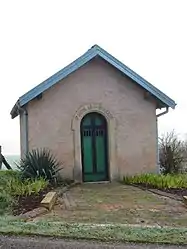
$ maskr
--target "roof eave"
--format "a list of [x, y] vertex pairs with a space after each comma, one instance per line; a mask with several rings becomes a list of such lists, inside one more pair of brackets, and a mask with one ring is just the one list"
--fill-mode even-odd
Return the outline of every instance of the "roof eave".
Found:
[[[166, 102], [161, 101], [162, 104], [160, 105], [162, 106], [157, 108], [165, 108], [163, 107], [170, 108], [175, 109], [175, 108], [177, 104], [173, 101], [168, 102], [170, 103]], [[160, 99], [159, 100], [160, 102]]]
[[19, 115], [19, 106], [20, 108], [19, 100], [17, 100], [17, 101], [13, 107], [10, 113], [12, 119], [13, 119]]
[[173, 103], [167, 104], [162, 102], [162, 104], [160, 108], [159, 106], [160, 109], [166, 107], [166, 108], [170, 108], [175, 109], [175, 108], [177, 104], [175, 102]]

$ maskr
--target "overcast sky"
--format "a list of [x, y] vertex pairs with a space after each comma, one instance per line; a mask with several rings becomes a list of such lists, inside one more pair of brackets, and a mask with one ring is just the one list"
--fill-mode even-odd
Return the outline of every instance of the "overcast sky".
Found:
[[0, 105], [1, 110], [0, 133], [0, 143], [3, 147], [4, 154], [19, 154], [19, 118], [12, 120], [9, 113], [19, 96], [23, 94], [65, 66], [86, 51], [94, 44], [98, 44], [176, 101], [177, 105], [176, 109], [163, 117], [159, 118], [159, 132], [162, 133], [174, 129], [183, 137], [187, 132], [187, 102], [186, 98], [187, 92], [187, 78], [186, 74], [187, 68], [187, 1], [179, 0], [174, 1], [170, 0], [132, 0], [124, 1], [96, 0], [92, 1], [62, 0], [57, 1], [37, 0], [28, 1], [22, 0], [1, 0], [0, 5]]

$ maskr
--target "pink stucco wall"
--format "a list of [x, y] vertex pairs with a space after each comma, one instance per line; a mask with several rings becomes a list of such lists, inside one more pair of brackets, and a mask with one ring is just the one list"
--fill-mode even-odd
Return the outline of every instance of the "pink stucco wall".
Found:
[[64, 167], [63, 173], [65, 177], [73, 178], [74, 154], [73, 132], [71, 128], [72, 119], [79, 107], [85, 104], [92, 103], [102, 103], [103, 107], [112, 113], [116, 120], [116, 171], [121, 177], [126, 174], [131, 174], [148, 171], [156, 171], [157, 152], [156, 125], [156, 113], [155, 115], [156, 103], [152, 98], [148, 100], [144, 98], [144, 93], [143, 89], [105, 62], [98, 58], [93, 60], [77, 71], [45, 92], [40, 100], [35, 99], [29, 103], [27, 107], [28, 115], [28, 127], [29, 149], [35, 148], [46, 147], [51, 149], [63, 163]]

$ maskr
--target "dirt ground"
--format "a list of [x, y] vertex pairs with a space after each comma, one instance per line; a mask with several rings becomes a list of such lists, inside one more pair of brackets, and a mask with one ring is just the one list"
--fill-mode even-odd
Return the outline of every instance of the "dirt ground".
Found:
[[135, 224], [155, 225], [164, 226], [186, 226], [187, 222], [187, 209], [182, 202], [163, 197], [135, 187], [114, 183], [116, 184], [107, 183], [109, 184], [84, 184], [73, 187], [58, 199], [57, 203], [51, 212], [41, 217], [38, 217], [37, 220], [45, 219], [52, 221], [76, 222], [91, 223], [112, 223]]
[[173, 245], [169, 245], [147, 244], [116, 244], [102, 243], [90, 241], [69, 241], [61, 239], [56, 239], [40, 237], [18, 237], [10, 236], [12, 237], [5, 236], [1, 236], [0, 234], [0, 248], [3, 249], [11, 249], [9, 248], [15, 249], [19, 248], [20, 249], [39, 249], [43, 248], [48, 249], [64, 249], [62, 248], [71, 249], [83, 249], [81, 248], [88, 249], [183, 249], [187, 247], [185, 246]]
[[41, 191], [36, 195], [37, 194], [33, 194], [25, 196], [15, 196], [16, 201], [15, 202], [13, 205], [13, 215], [19, 215], [30, 211], [34, 209], [39, 207], [42, 200], [48, 192], [53, 190], [53, 187], [49, 186], [47, 188]]

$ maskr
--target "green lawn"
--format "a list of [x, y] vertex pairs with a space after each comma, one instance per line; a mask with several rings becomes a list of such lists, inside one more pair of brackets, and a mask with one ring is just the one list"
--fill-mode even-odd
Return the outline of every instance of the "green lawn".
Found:
[[90, 225], [80, 224], [70, 224], [58, 222], [45, 222], [47, 221], [39, 222], [25, 222], [18, 219], [12, 218], [0, 218], [0, 234], [23, 235], [29, 235], [48, 236], [64, 238], [73, 239], [95, 240], [99, 241], [122, 242], [135, 242], [156, 243], [183, 244], [187, 244], [187, 228], [145, 228], [125, 227], [121, 225], [110, 226], [104, 227], [95, 227]]

